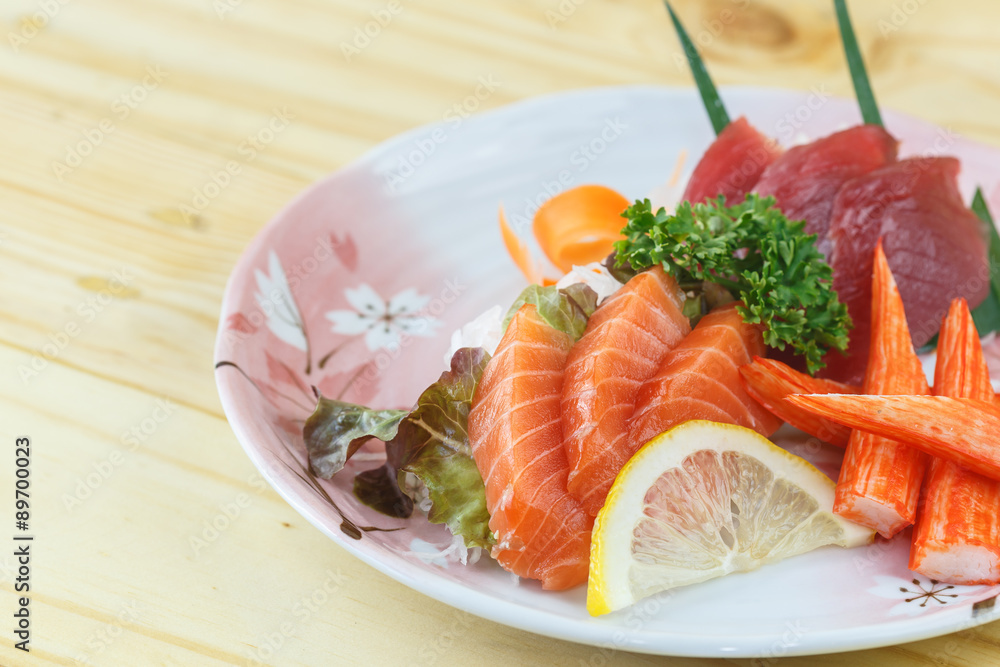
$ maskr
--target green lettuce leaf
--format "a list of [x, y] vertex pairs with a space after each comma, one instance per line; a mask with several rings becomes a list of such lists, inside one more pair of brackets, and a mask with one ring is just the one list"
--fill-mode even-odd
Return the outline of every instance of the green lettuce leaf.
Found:
[[381, 467], [361, 472], [356, 475], [353, 484], [353, 491], [355, 495], [362, 503], [383, 514], [398, 518], [407, 518], [412, 514], [413, 506], [413, 501], [402, 489], [397, 482], [397, 471], [392, 463], [388, 462]]
[[489, 529], [484, 484], [471, 452], [467, 430], [469, 410], [474, 392], [489, 359], [488, 353], [481, 348], [462, 348], [453, 355], [450, 370], [446, 372], [419, 397], [416, 407], [400, 425], [396, 437], [386, 445], [400, 456], [399, 471], [415, 474], [426, 485], [432, 505], [427, 517], [434, 523], [445, 523], [453, 534], [462, 536], [467, 547], [488, 547], [495, 541]]
[[404, 410], [377, 410], [320, 396], [316, 409], [306, 421], [303, 432], [311, 469], [318, 477], [329, 479], [343, 468], [347, 461], [367, 439], [373, 437], [385, 441], [391, 440], [395, 436], [400, 423], [409, 413]]
[[539, 316], [551, 326], [569, 335], [575, 340], [579, 340], [585, 331], [588, 319], [597, 307], [597, 294], [590, 287], [578, 283], [561, 290], [553, 286], [544, 287], [537, 285], [531, 285], [524, 290], [508, 311], [503, 324], [504, 331], [518, 310], [525, 304], [532, 304], [536, 306]]
[[483, 348], [461, 348], [452, 358], [451, 368], [421, 394], [413, 410], [377, 410], [321, 397], [314, 413], [306, 422], [304, 433], [311, 468], [318, 477], [329, 478], [340, 471], [365, 440], [373, 436], [386, 442], [387, 462], [382, 466], [355, 475], [353, 491], [362, 503], [389, 516], [404, 518], [410, 516], [414, 504], [401, 485], [402, 474], [408, 472], [416, 475], [426, 487], [432, 504], [427, 518], [434, 523], [445, 523], [453, 534], [462, 536], [467, 546], [489, 547], [494, 541], [488, 525], [484, 483], [473, 459], [467, 433], [468, 416], [474, 392], [490, 356]]
[[576, 304], [588, 319], [592, 316], [596, 309], [598, 304], [598, 294], [591, 288], [583, 283], [575, 283], [559, 290]]

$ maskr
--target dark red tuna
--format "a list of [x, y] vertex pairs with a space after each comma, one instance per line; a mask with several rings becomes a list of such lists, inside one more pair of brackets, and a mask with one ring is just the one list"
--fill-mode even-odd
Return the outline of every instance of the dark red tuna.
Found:
[[760, 133], [750, 125], [743, 116], [728, 124], [708, 148], [695, 168], [686, 188], [682, 199], [695, 204], [724, 194], [727, 205], [732, 205], [743, 201], [747, 193], [751, 191], [763, 172], [780, 154], [781, 150], [773, 141]]
[[867, 364], [870, 332], [871, 288], [874, 248], [880, 236], [891, 269], [899, 285], [914, 346], [925, 345], [936, 333], [952, 299], [963, 296], [972, 308], [981, 303], [989, 291], [989, 267], [982, 223], [964, 204], [956, 182], [960, 167], [958, 159], [948, 157], [903, 159], [845, 183], [835, 198], [828, 237], [831, 243], [829, 258], [834, 273], [833, 284], [854, 322], [847, 359], [835, 352], [828, 355], [825, 376], [860, 385]]
[[873, 125], [860, 125], [830, 135], [807, 144], [790, 148], [767, 167], [754, 188], [759, 194], [775, 196], [777, 205], [790, 220], [806, 220], [806, 232], [818, 234], [817, 248], [825, 255], [830, 251], [827, 235], [836, 194], [848, 180], [868, 173], [896, 160], [898, 142], [881, 127]]

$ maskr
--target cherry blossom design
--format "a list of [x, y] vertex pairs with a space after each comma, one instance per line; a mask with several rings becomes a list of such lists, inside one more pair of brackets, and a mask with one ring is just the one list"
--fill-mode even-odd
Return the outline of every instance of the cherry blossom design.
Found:
[[257, 288], [254, 297], [259, 307], [266, 317], [268, 328], [278, 339], [308, 353], [308, 343], [302, 318], [290, 290], [286, 275], [277, 254], [271, 249], [268, 258], [267, 274], [258, 269], [254, 272]]
[[331, 247], [338, 258], [345, 267], [352, 272], [357, 271], [358, 256], [358, 252], [356, 244], [350, 233], [346, 232], [340, 237], [335, 233], [330, 234], [330, 243]]
[[362, 284], [357, 287], [345, 289], [345, 298], [355, 310], [335, 310], [327, 312], [325, 316], [332, 324], [332, 332], [351, 336], [364, 335], [365, 343], [370, 351], [398, 346], [404, 334], [409, 336], [432, 337], [436, 335], [436, 328], [442, 324], [439, 320], [422, 312], [430, 300], [429, 296], [419, 294], [416, 289], [411, 288], [403, 290], [387, 300], [382, 297], [368, 284]]
[[970, 596], [980, 595], [988, 588], [984, 586], [962, 586], [945, 584], [919, 575], [906, 579], [900, 577], [875, 575], [876, 586], [867, 591], [881, 598], [901, 600], [889, 610], [889, 616], [904, 615], [911, 616], [921, 614], [928, 610], [952, 604]]
[[242, 313], [232, 313], [226, 320], [226, 328], [229, 330], [236, 331], [243, 334], [251, 334], [255, 332], [257, 328]]

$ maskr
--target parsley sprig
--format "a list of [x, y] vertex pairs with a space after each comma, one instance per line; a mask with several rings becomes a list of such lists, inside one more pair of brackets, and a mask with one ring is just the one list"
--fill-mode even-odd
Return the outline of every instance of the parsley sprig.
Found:
[[640, 270], [659, 264], [684, 287], [707, 282], [722, 286], [744, 303], [739, 309], [745, 321], [764, 324], [764, 340], [770, 346], [783, 350], [788, 346], [805, 357], [810, 373], [824, 367], [822, 357], [830, 349], [846, 350], [851, 323], [845, 306], [832, 288], [832, 270], [815, 246], [816, 235], [806, 235], [802, 221], [790, 221], [774, 205], [774, 199], [750, 194], [743, 203], [727, 208], [722, 200], [692, 205], [684, 201], [673, 214], [662, 208], [653, 213], [649, 200], [637, 201], [622, 214], [629, 220], [623, 231], [625, 238], [616, 243], [617, 265]]

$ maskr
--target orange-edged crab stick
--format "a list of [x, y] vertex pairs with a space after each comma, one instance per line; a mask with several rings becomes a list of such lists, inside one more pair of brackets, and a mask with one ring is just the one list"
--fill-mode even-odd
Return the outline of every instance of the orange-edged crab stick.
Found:
[[[930, 578], [954, 584], [1000, 584], [1000, 515], [996, 512], [1000, 504], [1000, 481], [988, 479], [959, 464], [935, 457], [924, 485], [923, 496], [916, 522], [910, 554], [909, 568]], [[934, 385], [934, 395], [990, 401], [995, 396], [978, 334], [966, 301], [958, 298], [952, 304], [940, 331]]]
[[796, 370], [777, 360], [755, 357], [752, 362], [740, 368], [742, 384], [749, 395], [780, 419], [809, 434], [839, 447], [847, 447], [851, 429], [796, 407], [782, 399], [792, 394], [859, 393], [858, 387], [830, 380], [815, 378]]
[[[914, 522], [922, 481], [930, 458], [925, 453], [891, 438], [862, 431], [856, 431], [851, 434], [836, 489], [834, 512], [850, 520], [873, 529], [888, 538]], [[865, 394], [896, 394], [925, 395], [931, 393], [921, 364], [913, 347], [901, 297], [880, 243], [876, 246], [872, 286], [872, 330], [870, 355], [863, 388]]]
[[1000, 408], [995, 401], [937, 396], [891, 395], [878, 396], [860, 395], [827, 394], [790, 396], [786, 400], [826, 418], [869, 433], [900, 440], [931, 455], [959, 463], [991, 479], [1000, 480]]

